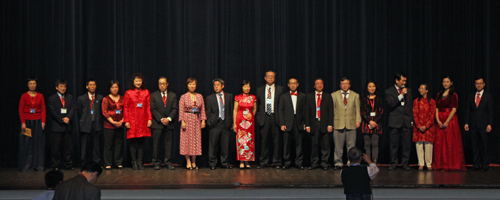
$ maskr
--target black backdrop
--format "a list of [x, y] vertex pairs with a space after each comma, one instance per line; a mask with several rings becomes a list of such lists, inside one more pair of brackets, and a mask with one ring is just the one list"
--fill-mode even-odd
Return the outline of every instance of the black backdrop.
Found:
[[[457, 110], [461, 126], [463, 122], [465, 95], [474, 91], [473, 76], [482, 75], [486, 77], [486, 89], [499, 99], [500, 93], [492, 87], [499, 84], [498, 72], [500, 48], [500, 1], [480, 0], [458, 1], [407, 0], [351, 1], [298, 0], [294, 1], [278, 0], [181, 0], [165, 1], [111, 0], [107, 1], [93, 0], [44, 1], [34, 0], [1, 1], [1, 41], [0, 50], [3, 93], [1, 107], [1, 128], [0, 155], [2, 166], [14, 166], [17, 159], [17, 144], [20, 124], [17, 109], [20, 95], [27, 90], [25, 78], [31, 74], [38, 78], [38, 90], [47, 97], [55, 93], [54, 83], [59, 77], [69, 80], [68, 92], [76, 96], [85, 93], [85, 79], [94, 78], [98, 81], [97, 93], [108, 95], [107, 85], [110, 80], [117, 79], [123, 84], [120, 90], [123, 95], [130, 75], [138, 71], [145, 75], [149, 91], [157, 90], [156, 78], [163, 74], [170, 79], [169, 89], [180, 95], [186, 92], [184, 84], [188, 76], [199, 79], [198, 91], [205, 96], [213, 92], [210, 80], [218, 76], [226, 80], [226, 91], [237, 94], [241, 80], [249, 79], [254, 89], [263, 84], [265, 70], [277, 71], [277, 83], [285, 86], [288, 77], [296, 76], [300, 83], [299, 90], [307, 93], [312, 92], [314, 79], [321, 76], [325, 81], [325, 92], [333, 92], [339, 88], [339, 79], [345, 75], [351, 79], [353, 90], [361, 93], [367, 80], [376, 80], [380, 91], [394, 84], [393, 73], [403, 71], [410, 75], [408, 86], [416, 90], [420, 83], [429, 83], [432, 96], [439, 91], [442, 75], [453, 75], [461, 109]], [[498, 128], [495, 123], [491, 139], [492, 162], [500, 163]], [[380, 142], [380, 162], [387, 163], [389, 155], [389, 134], [384, 134]], [[471, 162], [470, 141], [463, 130], [466, 159]], [[184, 160], [178, 153], [178, 132], [176, 128], [175, 163], [183, 164]], [[206, 161], [207, 133], [205, 129], [203, 139], [204, 151], [200, 164]], [[500, 106], [495, 108], [495, 118], [500, 120]], [[411, 163], [416, 163], [415, 150], [412, 146]], [[151, 148], [149, 144], [145, 162], [151, 159]], [[47, 128], [47, 145], [50, 141], [50, 122]]]

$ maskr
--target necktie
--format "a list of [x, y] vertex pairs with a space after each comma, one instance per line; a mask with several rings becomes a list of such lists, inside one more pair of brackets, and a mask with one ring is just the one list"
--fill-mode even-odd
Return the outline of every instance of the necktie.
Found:
[[476, 107], [478, 107], [481, 100], [480, 93], [477, 93], [476, 102]]
[[[319, 108], [321, 105], [321, 94], [317, 94], [318, 98], [317, 96], [317, 107]], [[322, 117], [320, 115], [320, 110], [317, 109], [317, 114], [318, 118]]]
[[344, 96], [343, 100], [345, 105], [347, 104], [347, 93], [342, 93]]
[[[267, 104], [267, 109], [266, 113], [267, 115], [271, 115], [272, 111], [272, 106], [270, 102], [269, 104], [269, 100]], [[268, 100], [271, 99], [271, 88], [270, 86], [268, 90], [268, 94], [267, 98]]]
[[164, 90], [163, 95], [163, 97], [162, 97], [164, 105], [165, 107], [166, 105], [166, 93]]
[[225, 115], [224, 117], [225, 112], [224, 114], [224, 109], [223, 94], [221, 93], [218, 94], [219, 100], [219, 109], [220, 115], [222, 120], [224, 120]]
[[94, 95], [91, 95], [91, 100], [90, 98], [91, 102], [90, 106], [91, 110], [93, 109], [94, 97]]
[[65, 107], [65, 101], [64, 96], [61, 96], [60, 98], [63, 108]]
[[[398, 88], [399, 93], [401, 96], [402, 90], [401, 88]], [[404, 98], [400, 100], [402, 101], [401, 102], [405, 101], [404, 100]]]
[[291, 95], [297, 96], [297, 92], [292, 92]]

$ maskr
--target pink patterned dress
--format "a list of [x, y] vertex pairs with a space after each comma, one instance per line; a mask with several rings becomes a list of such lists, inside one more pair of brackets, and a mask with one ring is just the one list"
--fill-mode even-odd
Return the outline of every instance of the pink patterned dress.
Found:
[[186, 129], [184, 131], [181, 127], [180, 136], [180, 155], [202, 155], [201, 128], [201, 120], [206, 120], [205, 107], [203, 97], [200, 93], [196, 93], [196, 100], [194, 103], [192, 100], [189, 93], [185, 93], [187, 94], [182, 95], [179, 102], [179, 121], [185, 121], [186, 125]]
[[[237, 133], [236, 137], [237, 143], [237, 160], [242, 161], [255, 161], [255, 153], [254, 120], [253, 109], [254, 103], [256, 99], [254, 95], [249, 95], [245, 96], [242, 94], [235, 96], [235, 99], [238, 103], [238, 111], [236, 119]], [[250, 120], [244, 119], [243, 115], [248, 113], [252, 115]]]

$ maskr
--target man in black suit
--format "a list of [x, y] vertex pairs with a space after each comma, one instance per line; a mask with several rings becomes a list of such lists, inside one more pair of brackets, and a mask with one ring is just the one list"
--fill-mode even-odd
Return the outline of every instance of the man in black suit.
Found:
[[75, 110], [74, 99], [71, 94], [65, 94], [67, 82], [63, 79], [60, 79], [55, 82], [57, 93], [48, 98], [48, 105], [50, 112], [52, 116], [52, 147], [51, 151], [52, 157], [52, 166], [55, 170], [59, 170], [60, 164], [61, 144], [63, 147], [64, 165], [66, 170], [74, 170], [73, 166], [72, 153], [72, 131], [71, 120], [73, 117]]
[[[330, 142], [328, 133], [333, 132], [333, 101], [331, 95], [323, 92], [324, 84], [322, 78], [315, 79], [315, 92], [307, 95], [306, 98], [306, 114], [305, 121], [306, 131], [311, 134], [311, 165], [308, 170], [317, 169], [320, 165], [323, 170], [328, 170], [328, 161], [330, 154]], [[319, 161], [318, 146], [320, 146], [321, 154], [321, 159]]]
[[[92, 160], [95, 162], [100, 164], [101, 160], [100, 147], [100, 138], [102, 130], [102, 113], [101, 104], [103, 96], [95, 93], [96, 89], [96, 81], [93, 79], [91, 79], [86, 82], [86, 87], [88, 92], [78, 97], [77, 102], [77, 113], [79, 120], [80, 137], [81, 147], [81, 155], [82, 165], [86, 162]], [[93, 154], [92, 159], [86, 157], [89, 150], [92, 150]]]
[[256, 115], [256, 120], [260, 127], [261, 140], [261, 144], [260, 163], [257, 168], [262, 168], [268, 165], [269, 159], [269, 150], [272, 141], [273, 151], [273, 163], [276, 169], [281, 168], [281, 158], [280, 154], [281, 150], [279, 121], [278, 120], [278, 108], [279, 98], [283, 92], [283, 87], [275, 84], [275, 72], [269, 70], [264, 77], [266, 81], [266, 85], [262, 86], [257, 89], [257, 105], [258, 109]]
[[102, 172], [100, 165], [94, 162], [90, 161], [82, 166], [81, 171], [78, 175], [73, 178], [63, 182], [55, 189], [53, 200], [94, 200], [101, 199], [101, 190], [94, 185], [97, 180]]
[[175, 169], [172, 165], [172, 138], [173, 130], [175, 126], [175, 118], [178, 112], [178, 101], [175, 93], [167, 90], [169, 83], [167, 78], [162, 76], [158, 79], [159, 86], [159, 90], [151, 94], [150, 103], [150, 107], [153, 118], [151, 127], [152, 131], [153, 143], [153, 159], [154, 169], [157, 170], [161, 169], [160, 165], [161, 161], [158, 155], [160, 142], [162, 137], [164, 137], [165, 149], [165, 154], [164, 163], [166, 166], [166, 168], [171, 170]]
[[220, 146], [220, 154], [221, 164], [223, 168], [230, 169], [232, 168], [228, 162], [229, 142], [230, 132], [233, 122], [233, 118], [234, 98], [232, 94], [224, 92], [224, 80], [217, 78], [212, 81], [215, 93], [207, 96], [205, 100], [206, 108], [207, 124], [210, 128], [209, 133], [209, 164], [212, 170], [215, 169], [218, 161], [217, 156], [217, 152]]
[[408, 161], [409, 161], [412, 136], [411, 129], [413, 125], [413, 103], [412, 92], [410, 88], [406, 88], [405, 85], [407, 81], [407, 77], [404, 73], [400, 72], [395, 74], [395, 85], [388, 88], [385, 92], [385, 96], [388, 106], [389, 116], [390, 140], [391, 164], [388, 170], [394, 170], [398, 163], [398, 149], [401, 137], [402, 143], [402, 165], [404, 170], [409, 171]]
[[291, 157], [292, 143], [292, 139], [295, 138], [295, 152], [296, 150], [295, 164], [298, 169], [302, 170], [304, 169], [302, 164], [303, 160], [302, 143], [302, 134], [304, 130], [305, 126], [304, 112], [306, 95], [302, 93], [297, 91], [299, 84], [296, 78], [290, 78], [288, 82], [288, 86], [291, 92], [287, 93], [283, 93], [280, 98], [279, 105], [279, 111], [278, 111], [281, 130], [284, 132], [283, 137], [283, 141], [284, 145], [283, 152], [284, 163], [283, 170], [289, 169], [292, 163]]
[[465, 119], [465, 129], [469, 134], [471, 138], [472, 144], [474, 163], [472, 171], [476, 171], [480, 169], [484, 172], [488, 171], [490, 161], [488, 143], [488, 136], [492, 129], [494, 107], [492, 95], [484, 90], [485, 84], [483, 77], [477, 77], [475, 80], [476, 93], [470, 94], [467, 99]]

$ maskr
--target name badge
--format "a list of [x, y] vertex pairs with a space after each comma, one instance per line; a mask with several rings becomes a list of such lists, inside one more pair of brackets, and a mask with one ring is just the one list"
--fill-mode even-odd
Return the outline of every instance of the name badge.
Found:
[[404, 100], [402, 103], [401, 101], [401, 106], [404, 106], [405, 104]]
[[94, 112], [92, 109], [90, 112], [93, 116]]
[[137, 107], [140, 108], [142, 108], [143, 104], [141, 103], [137, 103]]
[[268, 104], [272, 104], [273, 103], [272, 99], [266, 99], [266, 103]]
[[317, 107], [317, 111], [320, 111], [320, 107]]
[[370, 112], [370, 116], [373, 117], [377, 116], [376, 115], [376, 112]]
[[67, 114], [67, 108], [61, 108], [61, 114]]
[[243, 111], [243, 115], [247, 115], [249, 112], [248, 108], [247, 110]]
[[198, 109], [197, 108], [193, 108], [192, 111], [193, 112], [198, 112]]
[[115, 114], [121, 114], [121, 110], [115, 110]]
[[37, 111], [34, 109], [30, 109], [30, 113], [35, 113]]

